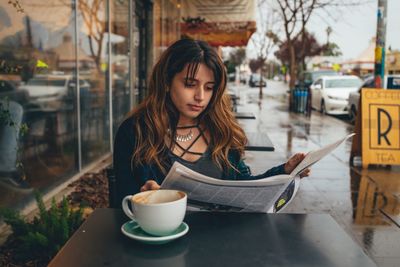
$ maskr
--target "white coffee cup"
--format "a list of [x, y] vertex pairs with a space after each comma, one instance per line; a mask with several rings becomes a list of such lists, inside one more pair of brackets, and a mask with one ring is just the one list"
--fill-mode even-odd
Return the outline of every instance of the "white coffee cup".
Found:
[[[186, 193], [176, 190], [163, 189], [159, 190], [154, 190], [138, 193], [134, 195], [129, 195], [124, 198], [122, 202], [122, 206], [123, 210], [128, 217], [136, 221], [143, 230], [151, 235], [160, 236], [165, 236], [170, 234], [180, 226], [185, 215], [187, 202], [187, 197]], [[132, 209], [127, 205], [130, 200]]]

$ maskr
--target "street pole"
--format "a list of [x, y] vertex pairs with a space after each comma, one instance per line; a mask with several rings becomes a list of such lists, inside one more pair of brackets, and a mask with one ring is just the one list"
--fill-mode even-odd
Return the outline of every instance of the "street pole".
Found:
[[387, 6], [387, 0], [378, 0], [377, 23], [376, 45], [375, 52], [375, 65], [374, 67], [375, 85], [376, 88], [384, 88], [385, 63], [385, 55], [386, 33], [386, 28]]

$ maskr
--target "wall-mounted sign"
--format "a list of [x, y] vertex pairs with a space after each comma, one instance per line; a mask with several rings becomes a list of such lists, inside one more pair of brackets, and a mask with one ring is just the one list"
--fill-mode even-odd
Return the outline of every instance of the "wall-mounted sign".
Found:
[[365, 89], [363, 88], [361, 98], [361, 115], [362, 119], [361, 124], [362, 148], [362, 163], [363, 167], [366, 167], [370, 164], [393, 165], [400, 164], [400, 90]]

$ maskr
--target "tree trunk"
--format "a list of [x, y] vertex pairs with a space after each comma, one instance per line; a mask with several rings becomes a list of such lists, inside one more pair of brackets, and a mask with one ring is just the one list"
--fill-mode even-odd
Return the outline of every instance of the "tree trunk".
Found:
[[262, 68], [261, 66], [259, 73], [260, 71], [260, 75], [259, 90], [259, 99], [261, 100], [263, 98], [262, 83]]
[[289, 110], [292, 110], [293, 106], [293, 102], [292, 91], [294, 88], [295, 83], [296, 79], [296, 71], [297, 65], [296, 67], [295, 51], [294, 47], [292, 43], [293, 42], [288, 42], [288, 46], [290, 53], [290, 65], [289, 67], [290, 75], [289, 90], [290, 88], [289, 103]]

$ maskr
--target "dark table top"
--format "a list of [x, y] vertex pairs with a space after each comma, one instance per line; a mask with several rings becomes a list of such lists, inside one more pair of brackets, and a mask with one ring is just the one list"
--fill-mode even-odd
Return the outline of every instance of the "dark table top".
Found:
[[259, 132], [251, 132], [245, 131], [246, 136], [248, 139], [248, 143], [245, 147], [245, 150], [254, 151], [274, 151], [275, 149], [272, 143], [267, 134]]
[[218, 213], [204, 212], [188, 213], [185, 218], [185, 222], [189, 225], [190, 229], [186, 235], [169, 243], [161, 245], [147, 245], [128, 238], [121, 233], [120, 228], [128, 219], [121, 210], [111, 209], [97, 209], [84, 223], [70, 239], [48, 266], [66, 267], [75, 266], [128, 266], [143, 267], [160, 266], [176, 267], [187, 266], [251, 266], [322, 266], [326, 267], [335, 266], [376, 266], [373, 262], [351, 238], [343, 231], [330, 215], [322, 214], [278, 214], [244, 213]]

